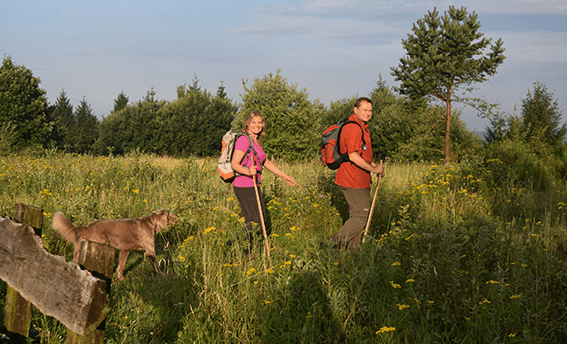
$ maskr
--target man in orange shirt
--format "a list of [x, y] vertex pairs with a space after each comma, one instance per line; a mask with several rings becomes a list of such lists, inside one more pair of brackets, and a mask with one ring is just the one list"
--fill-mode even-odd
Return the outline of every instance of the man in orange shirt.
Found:
[[340, 154], [348, 153], [349, 161], [341, 164], [335, 176], [335, 183], [340, 186], [349, 206], [349, 218], [338, 231], [332, 235], [331, 240], [337, 243], [339, 248], [347, 247], [351, 251], [357, 251], [362, 235], [362, 231], [368, 219], [370, 208], [370, 195], [371, 173], [384, 175], [384, 168], [381, 161], [377, 166], [373, 161], [370, 133], [368, 127], [368, 122], [371, 118], [373, 103], [369, 98], [361, 97], [355, 102], [354, 111], [349, 120], [357, 122], [360, 126], [356, 125], [344, 125], [340, 135]]

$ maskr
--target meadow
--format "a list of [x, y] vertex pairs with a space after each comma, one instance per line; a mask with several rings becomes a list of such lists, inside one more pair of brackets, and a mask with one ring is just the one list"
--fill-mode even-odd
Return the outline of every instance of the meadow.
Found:
[[[239, 242], [243, 225], [239, 207], [230, 185], [222, 182], [216, 172], [216, 158], [172, 159], [137, 152], [123, 157], [99, 157], [47, 151], [40, 156], [0, 156], [0, 217], [13, 216], [14, 203], [23, 203], [44, 209], [43, 240], [46, 250], [72, 261], [73, 245], [63, 240], [51, 228], [51, 215], [60, 210], [75, 224], [86, 224], [96, 219], [137, 217], [165, 207], [179, 215], [179, 223], [156, 235], [156, 251], [161, 268], [169, 272], [166, 278], [155, 273], [141, 251], [129, 255], [124, 280], [112, 282], [111, 299], [112, 310], [106, 322], [105, 343], [562, 343], [567, 342], [567, 190], [565, 181], [551, 180], [542, 185], [536, 169], [513, 169], [497, 158], [445, 166], [428, 163], [387, 163], [386, 177], [381, 180], [371, 228], [358, 253], [333, 250], [328, 240], [348, 216], [348, 208], [339, 188], [333, 184], [334, 172], [323, 168], [319, 161], [275, 162], [298, 181], [298, 186], [290, 187], [267, 172], [262, 186], [271, 222], [269, 259], [260, 234], [255, 259], [248, 261]], [[35, 310], [32, 324], [41, 343], [64, 343], [66, 329], [59, 322]], [[0, 280], [0, 323], [3, 323], [6, 284]]]

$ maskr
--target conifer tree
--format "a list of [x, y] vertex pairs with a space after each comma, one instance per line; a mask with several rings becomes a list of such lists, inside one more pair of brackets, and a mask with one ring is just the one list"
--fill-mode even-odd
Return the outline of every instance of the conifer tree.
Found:
[[549, 92], [546, 85], [539, 82], [534, 82], [532, 91], [528, 91], [527, 97], [522, 100], [522, 105], [521, 114], [522, 120], [521, 129], [524, 133], [528, 141], [537, 141], [547, 146], [556, 146], [564, 141], [567, 130], [567, 124], [561, 125], [562, 113], [557, 101], [553, 99], [553, 93]]
[[71, 140], [72, 132], [75, 126], [75, 120], [73, 111], [73, 107], [70, 102], [64, 89], [63, 88], [55, 103], [52, 108], [52, 115], [55, 123], [54, 134], [54, 138], [58, 147], [60, 148], [71, 147]]
[[171, 154], [176, 155], [218, 156], [221, 148], [221, 139], [225, 132], [230, 129], [233, 120], [238, 107], [228, 98], [222, 82], [214, 96], [209, 92], [199, 86], [199, 81], [195, 75], [190, 88], [183, 84], [177, 88], [178, 94], [178, 99], [163, 108], [162, 116], [168, 119], [168, 124], [166, 141], [171, 142], [167, 148]]
[[93, 114], [90, 106], [84, 96], [76, 110], [75, 115], [75, 123], [73, 133], [73, 141], [76, 153], [88, 153], [93, 151], [94, 145], [97, 138], [99, 121], [97, 117]]
[[116, 99], [114, 100], [114, 104], [112, 112], [116, 112], [119, 111], [127, 106], [129, 101], [129, 98], [122, 90], [118, 95]]
[[[406, 53], [397, 68], [392, 68], [392, 74], [396, 80], [401, 82], [399, 89], [401, 94], [416, 98], [427, 97], [445, 102], [446, 112], [443, 117], [445, 124], [445, 163], [449, 164], [451, 156], [450, 148], [451, 108], [452, 101], [460, 99], [456, 96], [456, 91], [463, 86], [469, 86], [474, 83], [486, 81], [488, 76], [494, 75], [498, 66], [505, 60], [503, 44], [500, 38], [491, 46], [491, 39], [484, 38], [484, 34], [479, 32], [480, 24], [478, 17], [474, 12], [468, 14], [466, 8], [461, 6], [460, 10], [451, 5], [443, 17], [439, 17], [439, 12], [435, 9], [427, 14], [413, 25], [412, 34], [408, 34], [408, 38], [401, 41]], [[482, 54], [490, 44], [490, 51], [486, 55]]]

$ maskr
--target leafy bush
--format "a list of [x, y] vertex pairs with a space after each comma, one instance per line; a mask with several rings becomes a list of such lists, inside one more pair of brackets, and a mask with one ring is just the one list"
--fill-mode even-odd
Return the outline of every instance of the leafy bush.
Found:
[[536, 155], [525, 142], [518, 140], [506, 140], [494, 143], [489, 146], [486, 153], [486, 163], [485, 167], [490, 171], [492, 186], [514, 185], [518, 187], [533, 187], [534, 189], [547, 190], [555, 187], [558, 181], [556, 168], [558, 164], [553, 160], [557, 159], [551, 155], [541, 156]]

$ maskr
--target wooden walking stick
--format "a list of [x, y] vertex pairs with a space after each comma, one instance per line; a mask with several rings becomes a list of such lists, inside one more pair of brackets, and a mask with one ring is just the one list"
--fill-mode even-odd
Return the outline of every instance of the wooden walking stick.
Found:
[[[270, 257], [270, 246], [265, 225], [264, 216], [262, 209], [259, 192], [257, 187], [256, 178], [256, 173], [253, 177], [254, 187], [256, 195], [257, 202], [258, 204], [258, 208], [263, 234], [265, 241], [267, 253], [268, 257]], [[256, 168], [254, 158], [252, 161], [252, 168]]]
[[[380, 185], [381, 175], [382, 174], [377, 174], [377, 179], [378, 177], [376, 189], [374, 195], [373, 200], [370, 211], [366, 226], [366, 227], [362, 241], [364, 243], [366, 235], [367, 235], [368, 231], [372, 218], [378, 191]], [[380, 161], [380, 164], [382, 164], [382, 161]]]

